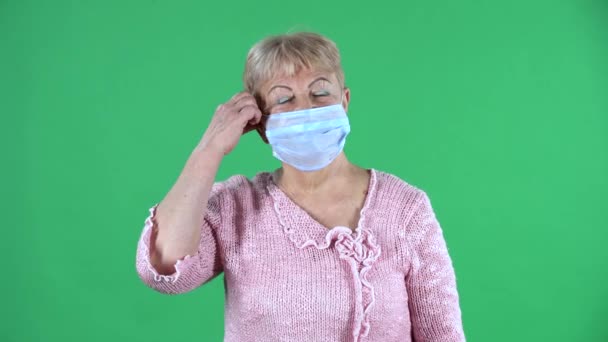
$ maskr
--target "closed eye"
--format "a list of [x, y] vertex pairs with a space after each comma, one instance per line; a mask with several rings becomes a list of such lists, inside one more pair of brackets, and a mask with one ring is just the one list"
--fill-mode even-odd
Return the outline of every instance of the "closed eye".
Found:
[[291, 101], [294, 97], [295, 96], [287, 97], [289, 96], [286, 96], [282, 97], [277, 100], [277, 104], [283, 104]]
[[317, 92], [313, 93], [313, 96], [318, 97], [329, 96], [329, 92], [325, 91], [319, 91], [321, 92]]

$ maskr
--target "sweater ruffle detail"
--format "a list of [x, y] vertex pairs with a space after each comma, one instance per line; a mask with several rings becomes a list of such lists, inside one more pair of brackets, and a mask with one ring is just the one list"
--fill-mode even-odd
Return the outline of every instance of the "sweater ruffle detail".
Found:
[[326, 231], [324, 235], [311, 236], [303, 235], [302, 231], [296, 231], [297, 227], [291, 227], [286, 221], [281, 212], [280, 203], [290, 202], [286, 196], [282, 196], [279, 188], [273, 182], [269, 175], [267, 189], [273, 201], [273, 207], [280, 224], [284, 232], [297, 248], [301, 249], [312, 246], [320, 250], [330, 248], [333, 244], [341, 259], [347, 261], [351, 270], [355, 295], [355, 312], [354, 323], [352, 332], [353, 342], [359, 342], [362, 337], [367, 337], [370, 330], [369, 312], [375, 301], [375, 294], [374, 289], [367, 276], [373, 265], [378, 259], [381, 253], [381, 248], [377, 242], [371, 230], [363, 227], [366, 211], [374, 194], [376, 186], [376, 171], [372, 169], [368, 196], [361, 211], [357, 228], [353, 231], [350, 227], [338, 226]]
[[174, 267], [176, 271], [170, 275], [163, 275], [158, 273], [156, 269], [152, 265], [150, 259], [150, 245], [152, 232], [154, 225], [154, 220], [158, 203], [149, 208], [149, 215], [145, 220], [145, 224], [143, 234], [143, 253], [144, 261], [148, 270], [152, 273], [154, 281], [159, 282], [175, 283], [179, 278], [182, 270], [190, 266], [190, 264], [196, 261], [190, 254], [176, 261]]
[[369, 319], [369, 311], [375, 301], [375, 294], [373, 286], [369, 281], [367, 274], [380, 255], [381, 251], [380, 247], [376, 242], [372, 232], [366, 229], [358, 230], [355, 238], [352, 234], [342, 233], [338, 233], [335, 246], [341, 258], [349, 263], [352, 271], [356, 302], [355, 313], [355, 319], [353, 331], [353, 341], [358, 342], [361, 336], [367, 336], [370, 328]]

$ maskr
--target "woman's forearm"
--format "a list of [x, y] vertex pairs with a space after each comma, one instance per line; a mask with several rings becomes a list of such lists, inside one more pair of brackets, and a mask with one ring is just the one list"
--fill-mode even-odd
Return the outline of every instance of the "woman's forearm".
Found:
[[156, 238], [150, 242], [153, 246], [151, 250], [150, 261], [158, 272], [164, 274], [171, 274], [175, 271], [174, 266], [176, 261], [188, 255], [193, 255], [197, 253], [200, 240], [200, 232], [207, 206], [208, 199], [221, 161], [224, 156], [223, 152], [214, 149], [206, 145], [199, 144], [192, 152], [176, 182], [157, 207], [155, 223], [157, 230]]
[[222, 158], [233, 150], [243, 134], [256, 128], [260, 124], [262, 115], [255, 98], [250, 93], [243, 91], [235, 95], [227, 102], [217, 107], [216, 111], [201, 140], [191, 154], [182, 172], [173, 186], [156, 209], [156, 222], [158, 233], [150, 244], [150, 261], [158, 272], [169, 274], [173, 273], [175, 263], [187, 255], [193, 255], [197, 252], [200, 239], [201, 230], [209, 196]]

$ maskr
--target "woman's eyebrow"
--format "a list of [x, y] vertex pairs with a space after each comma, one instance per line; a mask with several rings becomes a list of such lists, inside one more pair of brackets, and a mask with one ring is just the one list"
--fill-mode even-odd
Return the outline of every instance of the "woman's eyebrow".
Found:
[[323, 80], [331, 84], [331, 83], [327, 78], [323, 77], [318, 77], [309, 84], [308, 87], [309, 88], [316, 82], [322, 80]]
[[[285, 88], [291, 91], [293, 91], [293, 89], [285, 85], [274, 85], [268, 90], [267, 94], [270, 94], [274, 89], [279, 88]], [[331, 84], [331, 80], [330, 82], [326, 77], [323, 77], [321, 76], [312, 81], [308, 86], [309, 89], [315, 82], [317, 82], [323, 80]]]
[[289, 87], [284, 85], [276, 85], [272, 87], [271, 87], [267, 93], [267, 95], [271, 93], [275, 88], [280, 88], [278, 87], [289, 89], [287, 90], [293, 91], [292, 88]]

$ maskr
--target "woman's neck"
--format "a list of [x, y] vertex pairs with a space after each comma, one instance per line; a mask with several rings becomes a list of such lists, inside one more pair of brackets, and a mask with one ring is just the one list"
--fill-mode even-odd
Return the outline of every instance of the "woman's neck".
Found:
[[318, 171], [306, 172], [301, 171], [287, 164], [283, 164], [282, 168], [276, 170], [273, 176], [276, 184], [280, 185], [284, 189], [292, 193], [299, 194], [313, 194], [324, 190], [333, 185], [338, 181], [347, 179], [349, 175], [353, 172], [356, 167], [348, 161], [343, 151], [337, 156], [335, 160], [326, 167]]

